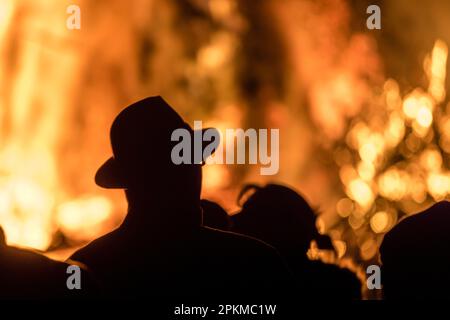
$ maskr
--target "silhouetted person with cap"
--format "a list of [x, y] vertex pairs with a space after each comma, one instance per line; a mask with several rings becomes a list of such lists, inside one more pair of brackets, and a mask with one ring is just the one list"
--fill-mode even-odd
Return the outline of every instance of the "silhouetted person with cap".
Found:
[[212, 228], [227, 231], [229, 231], [231, 227], [231, 221], [229, 216], [225, 209], [217, 203], [206, 199], [201, 199], [201, 206], [203, 214], [203, 225]]
[[201, 162], [190, 164], [174, 164], [170, 153], [176, 142], [170, 140], [175, 129], [185, 128], [192, 137], [195, 131], [160, 97], [150, 97], [135, 103], [123, 110], [113, 122], [110, 135], [114, 155], [96, 172], [96, 184], [106, 188], [124, 188], [129, 206], [128, 213], [121, 226], [112, 232], [92, 242], [74, 254], [71, 258], [87, 265], [101, 281], [109, 295], [113, 297], [174, 296], [206, 296], [228, 294], [238, 295], [254, 292], [268, 295], [284, 284], [289, 274], [279, 255], [273, 248], [257, 240], [247, 237], [203, 227], [200, 203], [201, 180]]
[[450, 202], [444, 201], [435, 204], [422, 212], [408, 217], [399, 222], [396, 226], [385, 235], [380, 250], [382, 265], [381, 279], [383, 286], [384, 295], [386, 299], [450, 299]]
[[239, 202], [245, 198], [241, 211], [232, 217], [232, 231], [244, 234], [260, 239], [276, 248], [286, 260], [296, 277], [298, 287], [305, 290], [299, 293], [309, 298], [340, 299], [361, 299], [361, 284], [355, 274], [348, 269], [344, 269], [332, 264], [326, 264], [317, 260], [312, 261], [308, 259], [307, 252], [310, 247], [311, 241], [315, 239], [320, 249], [334, 250], [331, 241], [328, 237], [319, 234], [316, 227], [316, 216], [313, 210], [301, 195], [288, 187], [276, 184], [269, 184], [263, 187], [252, 185], [245, 186], [239, 196]]
[[[99, 295], [99, 289], [89, 273], [82, 265], [78, 265], [80, 273], [79, 274], [80, 286], [78, 290], [73, 284], [77, 283], [68, 278], [77, 271], [68, 270], [69, 266], [76, 262], [64, 263], [52, 260], [34, 251], [16, 248], [6, 244], [6, 237], [1, 227], [0, 230], [0, 299], [24, 299], [28, 300], [57, 299], [82, 299], [95, 297]], [[66, 284], [69, 280], [69, 286]]]

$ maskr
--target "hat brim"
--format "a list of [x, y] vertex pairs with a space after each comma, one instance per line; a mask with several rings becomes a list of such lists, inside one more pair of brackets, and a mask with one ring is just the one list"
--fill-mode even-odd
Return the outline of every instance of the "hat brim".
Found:
[[[121, 169], [118, 162], [114, 157], [110, 157], [107, 161], [100, 166], [95, 175], [95, 183], [99, 186], [103, 188], [110, 189], [126, 189], [127, 187], [126, 178]], [[218, 131], [214, 128], [205, 128], [198, 131], [202, 131], [202, 136], [207, 130], [212, 129]], [[215, 152], [218, 145], [213, 149], [211, 155]]]
[[98, 186], [109, 189], [117, 189], [126, 188], [126, 184], [124, 180], [125, 180], [121, 173], [121, 171], [117, 162], [112, 156], [102, 165], [100, 167], [97, 171], [95, 177], [95, 182]]

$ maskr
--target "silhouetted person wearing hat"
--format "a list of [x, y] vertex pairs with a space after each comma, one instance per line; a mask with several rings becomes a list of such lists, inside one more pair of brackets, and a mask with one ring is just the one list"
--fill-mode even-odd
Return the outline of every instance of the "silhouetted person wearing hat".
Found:
[[450, 202], [444, 201], [434, 205], [422, 212], [411, 216], [404, 219], [385, 235], [380, 250], [382, 265], [381, 280], [383, 284], [383, 291], [386, 299], [450, 299]]
[[[91, 276], [83, 266], [78, 265], [80, 272], [79, 283], [79, 287], [73, 286], [77, 282], [72, 282], [70, 278], [76, 271], [68, 270], [70, 264], [75, 264], [74, 262], [66, 263], [55, 261], [33, 251], [7, 246], [6, 241], [6, 237], [1, 227], [0, 229], [0, 300], [7, 299], [24, 299], [28, 300], [57, 299], [82, 299], [96, 297], [99, 293], [97, 285]], [[69, 286], [66, 284], [69, 280]]]
[[305, 199], [292, 189], [278, 184], [269, 184], [263, 187], [255, 185], [249, 185], [243, 188], [239, 198], [246, 198], [239, 213], [232, 216], [233, 231], [251, 236], [260, 239], [276, 248], [287, 261], [297, 280], [297, 286], [302, 290], [298, 293], [306, 298], [331, 299], [361, 299], [361, 284], [355, 274], [348, 269], [344, 269], [332, 264], [326, 264], [317, 260], [312, 261], [308, 259], [307, 252], [310, 247], [311, 241], [315, 239], [320, 249], [334, 250], [331, 241], [328, 237], [319, 234], [315, 225], [316, 215]]
[[161, 97], [150, 97], [135, 103], [123, 110], [117, 117], [112, 125], [110, 137], [114, 156], [105, 163], [96, 174], [96, 184], [106, 188], [124, 188], [129, 205], [128, 213], [122, 225], [114, 231], [94, 241], [74, 254], [71, 258], [90, 266], [111, 297], [175, 296], [208, 296], [220, 294], [231, 294], [235, 295], [257, 292], [263, 294], [271, 293], [284, 284], [289, 274], [276, 250], [261, 242], [247, 237], [203, 227], [200, 203], [201, 179], [201, 163], [175, 165], [171, 158], [171, 151], [175, 143], [170, 138], [175, 129], [184, 128], [193, 136], [194, 132], [182, 119]]

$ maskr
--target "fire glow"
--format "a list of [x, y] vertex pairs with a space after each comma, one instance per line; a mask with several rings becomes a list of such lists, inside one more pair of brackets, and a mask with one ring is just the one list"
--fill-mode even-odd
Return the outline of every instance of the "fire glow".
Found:
[[26, 26], [18, 31], [22, 39], [17, 44], [17, 52], [14, 60], [9, 59], [8, 32], [14, 29], [13, 20], [17, 22], [17, 13], [24, 4], [14, 1], [0, 1], [0, 49], [2, 60], [0, 79], [2, 90], [0, 99], [1, 109], [0, 118], [2, 123], [0, 155], [0, 223], [6, 234], [8, 244], [45, 250], [49, 248], [57, 231], [61, 231], [69, 238], [91, 239], [99, 234], [112, 212], [112, 205], [109, 199], [95, 194], [83, 195], [77, 198], [69, 198], [67, 194], [68, 188], [63, 187], [57, 163], [63, 156], [59, 150], [61, 137], [66, 133], [66, 127], [60, 124], [66, 119], [66, 108], [72, 82], [67, 79], [67, 70], [74, 70], [77, 66], [77, 59], [74, 51], [69, 48], [42, 42], [39, 38], [46, 33], [53, 35], [68, 32], [58, 22], [59, 15], [50, 9], [47, 13], [48, 20], [41, 20], [37, 12], [47, 10], [47, 7], [36, 7], [31, 10], [37, 15], [28, 17]]
[[[205, 127], [217, 127], [221, 133], [228, 128], [280, 128], [280, 161], [278, 174], [271, 179], [290, 184], [302, 192], [314, 206], [318, 204], [324, 211], [318, 222], [333, 239], [339, 258], [355, 258], [361, 264], [375, 258], [382, 235], [395, 225], [402, 214], [411, 214], [435, 201], [447, 198], [450, 193], [450, 172], [447, 167], [450, 150], [450, 106], [447, 102], [445, 82], [448, 50], [445, 41], [437, 40], [423, 63], [428, 85], [410, 90], [401, 86], [397, 80], [383, 78], [374, 39], [365, 33], [348, 34], [349, 11], [345, 1], [335, 0], [324, 6], [317, 1], [268, 1], [257, 9], [271, 14], [270, 19], [263, 13], [261, 26], [270, 23], [279, 33], [283, 46], [272, 45], [270, 31], [265, 39], [255, 39], [262, 34], [247, 33], [253, 14], [253, 2], [225, 0], [196, 1], [197, 9], [208, 18], [198, 24], [178, 13], [178, 2], [145, 0], [139, 2], [140, 7], [121, 1], [107, 1], [107, 11], [100, 2], [81, 2], [83, 24], [81, 30], [67, 30], [66, 25], [66, 2], [0, 0], [0, 225], [4, 228], [9, 244], [49, 250], [61, 244], [80, 245], [110, 230], [120, 222], [126, 212], [122, 194], [111, 196], [94, 185], [93, 176], [98, 166], [111, 152], [108, 137], [109, 126], [119, 109], [145, 96], [162, 94], [187, 120], [202, 119]], [[233, 208], [237, 192], [244, 182], [264, 183], [268, 180], [260, 175], [258, 166], [204, 165], [203, 196], [217, 200], [228, 209]], [[277, 47], [284, 47], [283, 55], [277, 56]], [[277, 88], [278, 82], [285, 81], [284, 90]], [[205, 27], [210, 20], [214, 22], [214, 27]], [[279, 65], [279, 61], [286, 61], [287, 67]]]

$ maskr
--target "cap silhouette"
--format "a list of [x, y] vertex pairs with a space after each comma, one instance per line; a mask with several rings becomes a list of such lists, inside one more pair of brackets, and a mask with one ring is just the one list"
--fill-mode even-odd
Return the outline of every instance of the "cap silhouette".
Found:
[[387, 299], [399, 299], [411, 298], [415, 299], [430, 298], [450, 298], [450, 292], [448, 288], [450, 283], [450, 202], [442, 201], [419, 213], [404, 219], [385, 235], [380, 250], [382, 265], [382, 277], [384, 294]]
[[306, 254], [312, 240], [319, 236], [315, 225], [316, 219], [315, 213], [303, 197], [293, 190], [285, 186], [276, 184], [269, 184], [263, 187], [255, 185], [248, 185], [243, 188], [239, 196], [239, 200], [252, 192], [250, 196], [248, 196], [239, 213], [232, 216], [235, 231], [250, 235], [263, 240], [274, 246], [283, 254], [287, 256], [291, 255]]
[[[320, 235], [316, 227], [316, 215], [314, 211], [303, 197], [291, 188], [276, 184], [268, 184], [264, 186], [250, 185], [243, 188], [239, 198], [246, 198], [241, 211], [232, 217], [233, 224], [232, 231], [248, 235], [262, 240], [275, 247], [286, 260], [295, 276], [298, 290], [297, 295], [309, 299], [359, 299], [361, 295], [361, 284], [356, 276], [350, 270], [341, 268], [332, 264], [327, 264], [320, 261], [311, 261], [306, 257], [311, 241], [315, 239], [320, 249], [333, 250], [333, 246], [329, 237], [324, 235]], [[250, 191], [254, 192], [246, 197]]]

